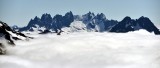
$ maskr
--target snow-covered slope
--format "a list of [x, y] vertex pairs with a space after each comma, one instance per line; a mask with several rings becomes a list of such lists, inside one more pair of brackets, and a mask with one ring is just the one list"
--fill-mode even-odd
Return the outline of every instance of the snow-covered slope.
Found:
[[[24, 40], [22, 41], [26, 40], [29, 40], [29, 38], [32, 38], [25, 35], [22, 33], [16, 31], [10, 28], [10, 26], [9, 26], [5, 23], [1, 21], [0, 22], [0, 55], [5, 54], [6, 54], [6, 49], [4, 48], [8, 45], [16, 45], [14, 42], [14, 41], [19, 40]], [[7, 44], [6, 45], [6, 43], [7, 43]]]
[[71, 23], [70, 27], [77, 30], [82, 30], [86, 29], [86, 25], [81, 21], [75, 21]]
[[24, 34], [11, 29], [10, 26], [9, 26], [5, 23], [1, 21], [0, 22], [0, 38], [4, 37], [4, 38], [10, 42], [12, 42], [13, 45], [15, 43], [11, 41], [13, 40], [11, 39], [15, 39], [16, 41], [16, 39], [25, 40], [29, 37], [24, 35]]
[[67, 32], [77, 32], [86, 31], [86, 25], [81, 21], [75, 21], [71, 23], [70, 26], [71, 27], [66, 27], [62, 28], [62, 31]]
[[59, 36], [60, 35], [53, 34], [39, 35], [41, 34], [30, 35], [34, 37], [36, 38], [27, 42], [25, 41], [16, 41], [17, 46], [15, 47], [9, 48], [8, 46], [8, 55], [1, 55], [0, 58], [0, 68], [160, 68], [160, 45], [159, 47], [160, 41], [160, 36], [155, 35], [144, 30], [140, 30], [140, 31], [131, 32], [127, 33], [109, 33], [105, 32], [103, 33], [93, 32], [87, 33], [89, 32], [76, 32], [68, 34], [63, 34]]

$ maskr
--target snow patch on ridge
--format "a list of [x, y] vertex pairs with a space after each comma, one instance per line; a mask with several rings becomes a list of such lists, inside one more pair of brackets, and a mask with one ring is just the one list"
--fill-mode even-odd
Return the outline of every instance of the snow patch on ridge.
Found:
[[11, 36], [16, 37], [23, 40], [26, 40], [26, 38], [22, 36], [16, 34], [10, 31], [6, 30]]
[[71, 23], [70, 26], [71, 27], [65, 27], [61, 29], [65, 32], [79, 32], [87, 30], [86, 29], [86, 25], [81, 21], [75, 21]]
[[85, 30], [86, 29], [86, 25], [81, 21], [76, 21], [72, 22], [70, 26], [72, 28], [70, 29], [77, 30]]
[[33, 26], [32, 29], [35, 31], [41, 31], [39, 30], [43, 31], [47, 29], [44, 27], [40, 27], [40, 26], [36, 24], [34, 28]]

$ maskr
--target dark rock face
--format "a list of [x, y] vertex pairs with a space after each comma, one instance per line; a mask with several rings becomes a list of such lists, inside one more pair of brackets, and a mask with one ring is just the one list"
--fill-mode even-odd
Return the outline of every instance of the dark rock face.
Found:
[[151, 22], [149, 18], [145, 17], [143, 17], [143, 16], [136, 20], [134, 20], [127, 16], [128, 17], [126, 17], [112, 28], [110, 31], [111, 32], [123, 33], [131, 31], [135, 31], [140, 29], [144, 29], [148, 31], [149, 32], [154, 32], [156, 34], [160, 34], [160, 32], [158, 28], [156, 28], [156, 26]]
[[141, 16], [143, 17], [140, 17], [137, 21], [137, 23], [143, 28], [141, 29], [145, 29], [150, 32], [154, 32], [156, 34], [160, 34], [160, 32], [158, 28], [151, 22], [149, 18], [145, 17]]
[[54, 19], [53, 24], [54, 25], [52, 25], [56, 33], [57, 33], [58, 30], [62, 30], [61, 29], [63, 26], [63, 16], [61, 15], [56, 15], [55, 17], [54, 15], [53, 21]]
[[104, 23], [105, 29], [104, 27], [105, 31], [109, 31], [112, 27], [116, 25], [118, 22], [117, 20], [108, 20]]
[[114, 26], [110, 31], [111, 32], [125, 32], [134, 31], [133, 25], [135, 22], [135, 20], [133, 20], [129, 17], [125, 17], [121, 22], [117, 23], [118, 24]]
[[42, 32], [38, 34], [44, 34], [51, 33], [51, 31], [47, 30], [45, 30]]
[[64, 17], [63, 15], [63, 24], [62, 22], [63, 26], [69, 27], [72, 22], [74, 21], [74, 17], [72, 12], [71, 11], [67, 13], [66, 13]]

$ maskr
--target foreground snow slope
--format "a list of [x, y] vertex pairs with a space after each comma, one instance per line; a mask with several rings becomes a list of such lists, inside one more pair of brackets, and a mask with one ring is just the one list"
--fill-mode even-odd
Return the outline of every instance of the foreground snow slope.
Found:
[[160, 68], [160, 36], [157, 36], [153, 34], [151, 34], [143, 30], [134, 32], [126, 33], [123, 34], [119, 33], [102, 33], [88, 32], [90, 33], [84, 32], [67, 34], [63, 34], [59, 36], [55, 35], [56, 34], [38, 35], [30, 35], [36, 37], [35, 39], [28, 41], [18, 41], [16, 42], [17, 46], [15, 47], [8, 47], [8, 55], [0, 55], [0, 68]]

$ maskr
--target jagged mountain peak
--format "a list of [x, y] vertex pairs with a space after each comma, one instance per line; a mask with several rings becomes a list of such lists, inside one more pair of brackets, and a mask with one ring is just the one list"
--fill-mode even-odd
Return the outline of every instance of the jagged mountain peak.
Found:
[[147, 17], [141, 16], [143, 17], [140, 17], [137, 21], [142, 28], [145, 29], [150, 32], [154, 32], [156, 34], [160, 34], [160, 32], [158, 28], [154, 25], [148, 17]]
[[138, 19], [150, 19], [148, 17], [142, 16]]
[[44, 13], [44, 14], [41, 15], [43, 16], [52, 16], [48, 13]]
[[143, 23], [146, 22], [147, 23], [152, 21], [147, 17], [142, 16], [137, 20], [139, 21], [143, 21]]
[[90, 12], [86, 13], [88, 15], [95, 15], [94, 12], [88, 11]]
[[57, 14], [52, 18], [54, 19], [58, 18], [62, 18], [63, 16], [59, 14]]
[[100, 16], [104, 16], [106, 15], [102, 13], [98, 13], [97, 16], [99, 15]]
[[120, 22], [127, 22], [132, 20], [131, 17], [127, 16]]
[[99, 14], [99, 12], [96, 16], [97, 19], [106, 19], [106, 16], [102, 13]]
[[86, 14], [82, 15], [82, 17], [84, 17], [86, 19], [90, 20], [94, 18], [95, 16], [95, 14], [90, 12], [90, 11]]
[[48, 19], [48, 18], [52, 19], [51, 15], [47, 13], [43, 13], [45, 14], [42, 14], [41, 19], [42, 21]]
[[66, 13], [65, 16], [68, 15], [73, 15], [72, 11], [70, 11]]
[[34, 26], [36, 23], [37, 25], [39, 21], [40, 23], [40, 18], [36, 16], [35, 18], [30, 20], [27, 26]]
[[37, 16], [34, 16], [36, 17], [32, 20], [39, 20], [41, 19]]
[[111, 32], [119, 32], [117, 33], [121, 32], [119, 33], [123, 32], [121, 33], [126, 32], [133, 31], [141, 29], [144, 29], [150, 32], [154, 32], [156, 34], [160, 34], [160, 32], [156, 26], [155, 28], [155, 26], [151, 21], [149, 18], [143, 16], [136, 20], [132, 19], [131, 18], [127, 16], [128, 17], [126, 17], [112, 28], [110, 31]]

